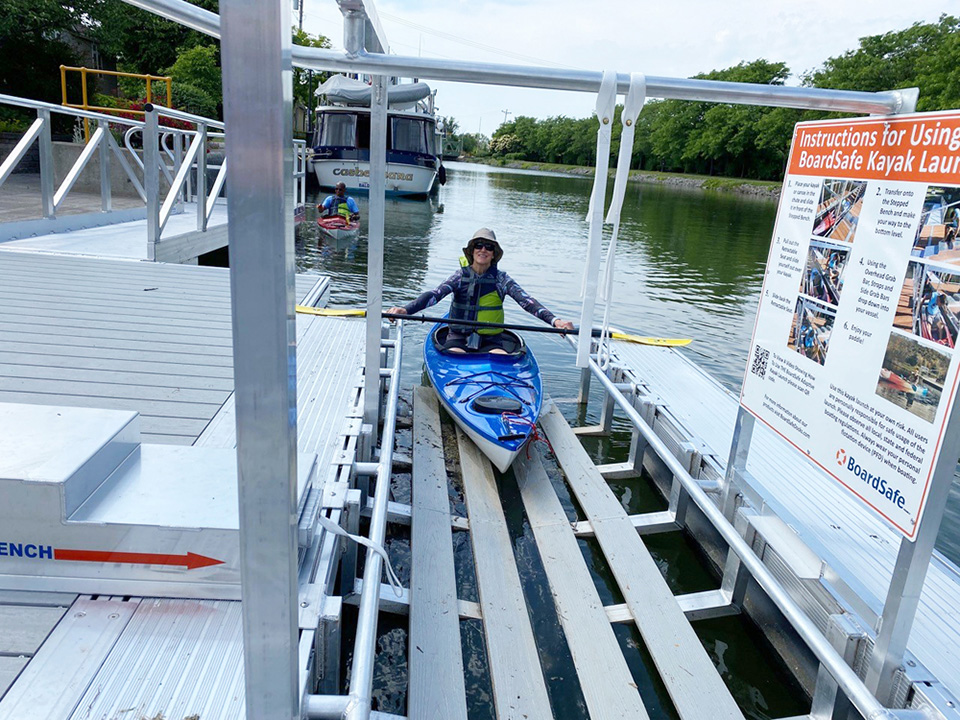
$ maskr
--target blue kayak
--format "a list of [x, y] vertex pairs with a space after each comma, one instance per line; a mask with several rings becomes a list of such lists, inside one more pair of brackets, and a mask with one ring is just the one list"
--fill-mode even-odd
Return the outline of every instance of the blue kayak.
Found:
[[534, 430], [541, 409], [542, 391], [540, 371], [536, 360], [519, 335], [505, 330], [502, 342], [511, 353], [506, 355], [483, 352], [455, 353], [441, 351], [447, 329], [445, 325], [435, 325], [424, 343], [424, 360], [428, 376], [441, 402], [461, 428], [502, 473], [507, 470]]

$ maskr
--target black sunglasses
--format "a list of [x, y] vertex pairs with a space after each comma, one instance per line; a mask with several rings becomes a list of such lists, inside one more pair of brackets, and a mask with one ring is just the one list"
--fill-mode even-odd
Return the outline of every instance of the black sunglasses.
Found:
[[477, 241], [474, 245], [474, 249], [486, 250], [491, 252], [495, 252], [495, 245], [491, 242]]

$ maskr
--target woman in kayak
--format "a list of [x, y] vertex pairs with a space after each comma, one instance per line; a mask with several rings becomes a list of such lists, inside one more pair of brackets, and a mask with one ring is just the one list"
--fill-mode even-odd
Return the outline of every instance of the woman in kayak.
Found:
[[[556, 328], [573, 330], [573, 323], [557, 317], [527, 293], [506, 273], [498, 269], [497, 265], [503, 254], [494, 232], [487, 228], [479, 228], [463, 250], [462, 267], [436, 288], [422, 294], [406, 306], [391, 308], [389, 312], [397, 314], [414, 314], [437, 303], [448, 294], [454, 294], [449, 318], [500, 324], [504, 323], [503, 300], [508, 294], [526, 311]], [[477, 328], [450, 324], [443, 350], [451, 352], [487, 352], [505, 354], [500, 342], [503, 332], [501, 328]]]

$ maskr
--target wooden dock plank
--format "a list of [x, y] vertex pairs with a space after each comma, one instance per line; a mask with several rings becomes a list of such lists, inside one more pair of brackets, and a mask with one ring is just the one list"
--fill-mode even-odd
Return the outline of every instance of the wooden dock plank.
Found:
[[469, 438], [458, 429], [458, 438], [461, 466], [471, 531], [471, 535], [494, 699], [498, 720], [552, 720], [552, 715], [547, 692], [503, 511], [500, 502], [492, 467]]
[[441, 720], [466, 720], [467, 715], [450, 514], [437, 398], [431, 389], [419, 387], [414, 390], [413, 456], [412, 491], [411, 544], [412, 551], [409, 660], [410, 664], [408, 712], [410, 717]]
[[[679, 714], [683, 720], [728, 718], [742, 720], [743, 716], [653, 560], [626, 514], [590, 458], [555, 405], [551, 402], [546, 404], [540, 420], [571, 487], [593, 527], [598, 541], [635, 620], [638, 629]], [[615, 505], [619, 513], [610, 512]]]
[[648, 716], [570, 525], [538, 455], [527, 461], [521, 454], [513, 466], [527, 515], [533, 530], [559, 616], [578, 675], [591, 720], [644, 719]]

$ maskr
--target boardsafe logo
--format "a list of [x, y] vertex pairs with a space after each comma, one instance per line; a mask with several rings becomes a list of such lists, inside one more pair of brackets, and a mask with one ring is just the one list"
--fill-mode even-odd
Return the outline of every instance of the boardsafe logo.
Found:
[[906, 499], [897, 488], [892, 487], [882, 476], [875, 475], [860, 465], [852, 455], [848, 456], [844, 449], [838, 449], [836, 456], [837, 461], [840, 466], [857, 477], [865, 485], [873, 490], [900, 509], [904, 509]]

